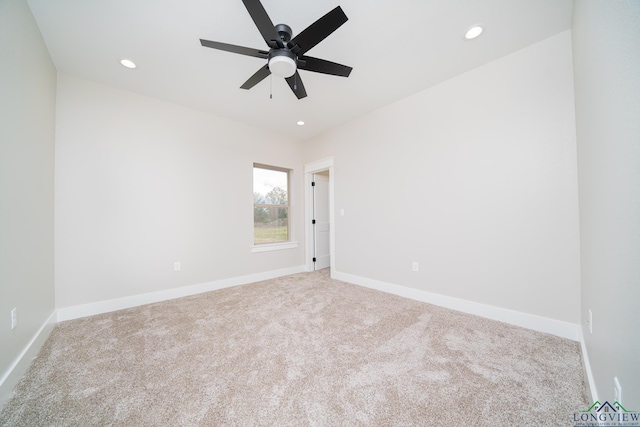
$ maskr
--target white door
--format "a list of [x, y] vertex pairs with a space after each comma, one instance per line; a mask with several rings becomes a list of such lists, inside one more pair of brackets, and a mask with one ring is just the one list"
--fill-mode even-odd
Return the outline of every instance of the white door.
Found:
[[318, 270], [330, 267], [330, 226], [329, 203], [329, 176], [320, 174], [313, 174], [312, 179], [315, 184], [313, 186], [313, 209], [314, 231], [314, 270]]

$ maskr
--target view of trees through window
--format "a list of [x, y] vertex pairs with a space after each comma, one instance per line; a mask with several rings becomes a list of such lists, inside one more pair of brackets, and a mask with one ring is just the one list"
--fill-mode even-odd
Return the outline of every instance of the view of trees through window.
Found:
[[253, 172], [254, 212], [254, 244], [285, 242], [289, 240], [289, 170], [261, 165], [254, 165]]

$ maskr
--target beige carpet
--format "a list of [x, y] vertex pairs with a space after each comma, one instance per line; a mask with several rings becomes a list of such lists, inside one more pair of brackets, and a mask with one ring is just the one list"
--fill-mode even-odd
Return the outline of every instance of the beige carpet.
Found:
[[325, 271], [295, 275], [58, 324], [11, 398], [0, 412], [2, 426], [223, 426], [487, 426], [572, 425], [573, 412], [589, 407], [579, 343], [332, 280]]

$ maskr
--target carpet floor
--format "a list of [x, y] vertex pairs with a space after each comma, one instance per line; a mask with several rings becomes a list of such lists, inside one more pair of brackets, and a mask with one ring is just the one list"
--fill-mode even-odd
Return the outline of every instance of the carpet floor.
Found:
[[579, 343], [330, 279], [328, 270], [315, 271], [59, 323], [0, 412], [0, 426], [483, 426], [572, 426], [573, 413], [588, 407], [588, 395]]

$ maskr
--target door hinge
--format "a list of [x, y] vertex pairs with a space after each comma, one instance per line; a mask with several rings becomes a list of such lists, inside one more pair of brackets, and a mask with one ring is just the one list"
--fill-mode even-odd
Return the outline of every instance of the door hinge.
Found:
[[314, 257], [313, 260], [314, 264], [316, 261], [316, 257]]
[[313, 226], [314, 225], [316, 224], [316, 220], [314, 218], [312, 221]]
[[311, 183], [312, 188], [314, 185], [315, 187], [315, 183], [313, 180]]

